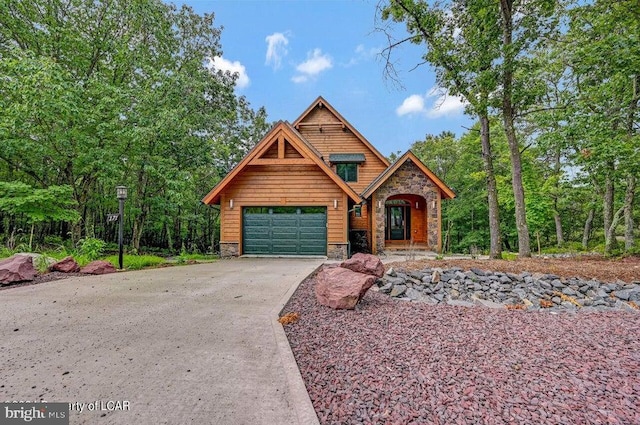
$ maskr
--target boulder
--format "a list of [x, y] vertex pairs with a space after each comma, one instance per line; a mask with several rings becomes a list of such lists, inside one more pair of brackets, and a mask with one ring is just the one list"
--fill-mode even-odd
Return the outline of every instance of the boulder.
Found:
[[24, 255], [15, 255], [7, 259], [0, 261], [0, 285], [7, 285], [23, 281], [32, 281], [37, 274], [33, 264], [32, 257]]
[[98, 260], [90, 263], [80, 269], [81, 273], [98, 275], [116, 272], [115, 268], [110, 262]]
[[316, 276], [315, 292], [317, 301], [321, 304], [336, 309], [354, 309], [356, 305], [370, 287], [375, 283], [376, 279], [374, 275], [359, 273], [352, 270], [340, 267], [323, 268]]
[[50, 266], [49, 269], [51, 271], [56, 271], [66, 273], [70, 273], [79, 272], [80, 268], [76, 261], [74, 260], [72, 256], [68, 256]]
[[377, 257], [370, 254], [356, 253], [349, 259], [343, 262], [340, 267], [352, 270], [352, 271], [375, 276], [381, 278], [384, 274], [384, 266], [381, 260]]

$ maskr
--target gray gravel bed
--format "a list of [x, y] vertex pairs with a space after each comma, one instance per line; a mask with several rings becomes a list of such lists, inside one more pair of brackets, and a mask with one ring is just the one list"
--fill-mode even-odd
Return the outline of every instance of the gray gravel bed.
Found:
[[635, 424], [640, 424], [640, 314], [624, 311], [532, 312], [460, 307], [443, 304], [410, 303], [393, 299], [381, 293], [369, 291], [354, 310], [334, 310], [317, 304], [313, 290], [314, 281], [312, 277], [301, 284], [283, 311], [300, 313], [300, 320], [284, 328], [321, 424]]

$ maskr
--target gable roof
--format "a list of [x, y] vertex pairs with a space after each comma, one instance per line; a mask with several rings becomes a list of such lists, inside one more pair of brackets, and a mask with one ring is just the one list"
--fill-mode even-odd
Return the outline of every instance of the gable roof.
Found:
[[294, 121], [293, 125], [296, 129], [308, 114], [309, 115], [317, 106], [325, 107], [347, 128], [348, 128], [351, 133], [355, 135], [357, 139], [361, 141], [376, 157], [382, 161], [384, 165], [389, 166], [390, 164], [387, 158], [382, 155], [365, 137], [361, 134], [330, 104], [321, 96], [320, 96]]
[[300, 160], [290, 160], [293, 162], [307, 164], [315, 164], [349, 196], [354, 202], [359, 203], [361, 200], [360, 196], [331, 169], [322, 159], [318, 151], [296, 130], [287, 122], [283, 121], [279, 121], [272, 128], [263, 139], [250, 150], [247, 154], [214, 188], [202, 199], [202, 203], [210, 205], [219, 203], [221, 193], [233, 180], [238, 174], [248, 166], [254, 164], [266, 163], [269, 161], [272, 163], [279, 161], [287, 164], [287, 159], [270, 160], [264, 160], [260, 157], [275, 143], [277, 143], [282, 135], [302, 156], [305, 162], [300, 162]]
[[364, 198], [368, 198], [385, 182], [406, 162], [409, 161], [413, 162], [421, 171], [431, 179], [442, 192], [445, 199], [452, 199], [455, 197], [455, 193], [443, 182], [418, 158], [409, 150], [383, 172], [363, 191], [362, 196]]

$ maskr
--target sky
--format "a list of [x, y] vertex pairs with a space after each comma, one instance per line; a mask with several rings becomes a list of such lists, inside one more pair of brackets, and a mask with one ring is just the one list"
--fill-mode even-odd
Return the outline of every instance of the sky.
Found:
[[[324, 98], [385, 156], [398, 151], [405, 153], [414, 141], [423, 140], [426, 135], [450, 131], [460, 136], [473, 123], [464, 113], [464, 104], [457, 98], [450, 96], [435, 84], [435, 71], [427, 64], [421, 64], [424, 47], [405, 43], [393, 51], [392, 60], [397, 71], [398, 83], [385, 76], [385, 60], [380, 56], [389, 43], [386, 35], [375, 29], [382, 24], [376, 21], [376, 0], [175, 0], [176, 5], [187, 4], [200, 14], [214, 12], [214, 26], [223, 28], [221, 36], [222, 56], [211, 60], [215, 68], [239, 73], [235, 93], [246, 97], [254, 109], [265, 107], [270, 121], [284, 120], [292, 122], [320, 95]], [[394, 39], [399, 40], [407, 36], [403, 24], [392, 24]]]

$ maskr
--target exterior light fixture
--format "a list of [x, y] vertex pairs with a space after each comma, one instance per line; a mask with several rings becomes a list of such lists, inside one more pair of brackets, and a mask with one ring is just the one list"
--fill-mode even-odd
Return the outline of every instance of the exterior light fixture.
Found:
[[334, 209], [337, 209], [338, 207], [338, 200], [336, 199], [334, 199], [333, 204]]
[[119, 232], [118, 236], [119, 246], [119, 258], [118, 256], [119, 264], [119, 268], [123, 270], [123, 230], [124, 208], [124, 202], [127, 198], [128, 192], [127, 187], [123, 186], [116, 186], [116, 192], [117, 198], [119, 201]]
[[230, 199], [229, 204], [229, 208], [232, 209], [233, 209], [234, 205], [234, 200], [232, 199]]
[[117, 199], [120, 200], [125, 200], [127, 199], [128, 191], [127, 187], [125, 186], [117, 186], [116, 189]]

